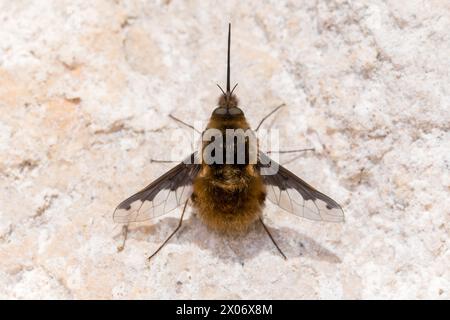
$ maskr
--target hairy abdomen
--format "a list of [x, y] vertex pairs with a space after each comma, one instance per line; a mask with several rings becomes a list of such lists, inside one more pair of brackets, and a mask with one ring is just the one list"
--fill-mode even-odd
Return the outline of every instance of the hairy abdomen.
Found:
[[265, 196], [265, 192], [264, 185], [260, 176], [254, 169], [252, 165], [243, 166], [242, 168], [224, 165], [219, 169], [210, 167], [205, 165], [194, 181], [193, 188], [192, 202], [199, 216], [207, 226], [217, 231], [229, 233], [243, 232], [255, 221], [259, 218], [264, 204]]

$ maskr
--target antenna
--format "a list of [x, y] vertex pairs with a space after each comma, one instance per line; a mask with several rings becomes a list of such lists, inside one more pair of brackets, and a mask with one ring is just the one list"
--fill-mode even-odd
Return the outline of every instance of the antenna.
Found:
[[227, 93], [230, 93], [230, 52], [231, 34], [231, 23], [229, 23], [228, 38], [228, 47], [227, 64]]

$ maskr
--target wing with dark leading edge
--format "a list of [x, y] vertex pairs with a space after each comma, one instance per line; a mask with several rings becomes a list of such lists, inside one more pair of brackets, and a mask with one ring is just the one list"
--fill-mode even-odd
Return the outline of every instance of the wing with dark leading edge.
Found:
[[322, 193], [318, 191], [294, 174], [271, 159], [262, 152], [258, 152], [258, 166], [260, 170], [265, 167], [268, 167], [270, 163], [278, 165], [278, 171], [272, 175], [261, 175], [266, 185], [267, 197], [269, 200], [283, 209], [298, 216], [313, 220], [323, 221], [340, 222], [344, 222], [344, 214], [340, 205], [334, 200]]
[[167, 172], [142, 190], [120, 203], [115, 210], [113, 216], [114, 221], [118, 223], [127, 223], [143, 221], [157, 217], [167, 213], [173, 210], [185, 202], [192, 195], [192, 184], [193, 180], [199, 171], [200, 166], [196, 160], [197, 153], [193, 153], [185, 160]]

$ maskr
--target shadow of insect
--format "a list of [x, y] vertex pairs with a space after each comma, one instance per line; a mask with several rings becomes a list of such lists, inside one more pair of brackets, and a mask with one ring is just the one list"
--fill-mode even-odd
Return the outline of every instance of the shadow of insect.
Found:
[[[226, 263], [238, 263], [244, 265], [245, 261], [254, 258], [263, 252], [272, 252], [274, 256], [280, 257], [274, 249], [272, 245], [267, 239], [266, 234], [261, 224], [254, 223], [245, 233], [236, 235], [230, 235], [219, 233], [209, 229], [194, 214], [189, 217], [184, 219], [183, 226], [173, 240], [171, 246], [175, 244], [190, 243], [218, 258]], [[290, 227], [278, 227], [271, 226], [271, 232], [290, 259], [302, 257], [320, 261], [324, 261], [337, 264], [342, 262], [339, 256], [316, 241], [312, 238]], [[166, 217], [161, 219], [158, 223], [151, 225], [138, 225], [129, 227], [128, 235], [129, 239], [133, 239], [139, 241], [148, 241], [150, 236], [153, 244], [149, 244], [149, 253], [159, 243], [166, 238], [168, 233], [179, 223], [179, 219], [170, 217]], [[120, 239], [120, 234], [115, 238]]]

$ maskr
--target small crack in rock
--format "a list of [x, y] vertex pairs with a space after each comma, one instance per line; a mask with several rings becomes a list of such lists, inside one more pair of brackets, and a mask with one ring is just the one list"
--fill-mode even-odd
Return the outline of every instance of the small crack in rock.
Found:
[[38, 217], [44, 214], [52, 205], [55, 199], [59, 197], [58, 196], [57, 194], [53, 194], [49, 196], [47, 194], [44, 198], [44, 204], [41, 206], [36, 210], [36, 214], [32, 217]]

